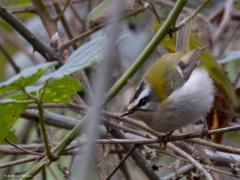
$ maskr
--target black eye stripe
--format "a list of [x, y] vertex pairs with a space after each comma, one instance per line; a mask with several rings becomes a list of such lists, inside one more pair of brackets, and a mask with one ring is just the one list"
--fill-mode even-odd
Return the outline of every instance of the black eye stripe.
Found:
[[139, 96], [144, 88], [145, 85], [144, 82], [141, 82], [141, 83], [135, 92], [133, 96], [134, 97], [132, 97], [130, 102], [135, 101], [133, 100], [138, 99]]
[[149, 100], [149, 96], [146, 96], [140, 100], [138, 104], [138, 107], [142, 107], [142, 106], [146, 105]]

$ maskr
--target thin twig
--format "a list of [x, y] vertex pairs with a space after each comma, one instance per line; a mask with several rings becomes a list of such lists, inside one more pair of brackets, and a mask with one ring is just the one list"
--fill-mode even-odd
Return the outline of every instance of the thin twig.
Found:
[[39, 95], [39, 97], [36, 97], [29, 93], [23, 88], [22, 91], [27, 97], [35, 101], [36, 104], [38, 109], [38, 118], [39, 120], [41, 133], [45, 147], [47, 156], [51, 161], [55, 161], [57, 160], [57, 156], [51, 151], [51, 147], [48, 139], [47, 132], [44, 120], [44, 114], [43, 101], [42, 103], [43, 98], [48, 82], [49, 81], [46, 81]]
[[203, 172], [203, 173], [208, 180], [213, 180], [213, 179], [209, 172], [196, 160], [190, 155], [178, 147], [171, 143], [169, 143], [166, 145], [177, 153], [189, 160], [192, 164], [202, 172]]
[[0, 17], [4, 20], [9, 24], [18, 32], [31, 44], [34, 49], [35, 50], [37, 51], [44, 57], [49, 61], [54, 61], [59, 59], [58, 55], [53, 52], [51, 48], [47, 46], [39, 39], [28, 29], [12, 14], [7, 10], [1, 6], [0, 7]]
[[224, 152], [228, 152], [238, 154], [240, 154], [240, 148], [236, 148], [234, 147], [221, 144], [219, 144], [212, 142], [200, 139], [190, 139], [192, 140], [188, 140], [186, 141], [190, 142], [206, 146], [213, 148], [217, 150], [223, 151]]
[[32, 63], [33, 64], [38, 64], [37, 60], [33, 54], [31, 53], [33, 52], [29, 52], [25, 46], [23, 46], [22, 42], [18, 41], [16, 41], [16, 37], [12, 35], [12, 33], [11, 32], [7, 30], [2, 27], [0, 27], [0, 31], [1, 37], [3, 40], [3, 44], [5, 44], [7, 42], [11, 43], [9, 44], [11, 45], [19, 51], [27, 56]]
[[[62, 16], [63, 18], [65, 11], [66, 13], [67, 8], [69, 7], [72, 2], [72, 0], [67, 0], [67, 2], [65, 4], [63, 9], [61, 10], [56, 18], [53, 18], [54, 21], [58, 21]], [[58, 2], [56, 1], [53, 3], [55, 4]]]
[[7, 8], [11, 13], [15, 14], [22, 13], [35, 13], [35, 14], [37, 13], [35, 9], [32, 5], [17, 5], [19, 6], [13, 5], [15, 6], [8, 6], [4, 8]]
[[[156, 7], [154, 1], [149, 1], [150, 5], [148, 8], [150, 9], [150, 10], [155, 16], [159, 24], [160, 22], [161, 24], [161, 20], [160, 15], [159, 15]], [[143, 0], [139, 1], [144, 5], [146, 2], [143, 1]]]
[[57, 23], [51, 19], [51, 16], [49, 10], [45, 4], [43, 0], [32, 0], [32, 2], [34, 6], [35, 7], [39, 17], [41, 20], [49, 36], [50, 37], [52, 37], [57, 31], [58, 33], [57, 24]]
[[29, 157], [13, 161], [12, 161], [5, 163], [4, 163], [0, 165], [0, 169], [6, 168], [21, 164], [29, 162], [34, 161], [42, 157], [43, 156], [32, 156], [34, 157]]
[[106, 179], [106, 180], [110, 180], [112, 177], [123, 164], [129, 157], [137, 147], [137, 145], [135, 145], [126, 155], [114, 169]]
[[177, 24], [174, 29], [176, 31], [180, 29], [194, 18], [197, 14], [203, 10], [205, 6], [211, 2], [211, 0], [206, 0], [202, 2], [197, 9], [194, 10], [191, 15], [190, 15], [186, 18]]
[[[66, 9], [61, 10], [61, 8], [58, 2], [56, 2], [53, 4], [55, 8], [57, 13], [58, 13], [58, 17], [52, 21], [56, 21], [60, 19], [61, 22], [63, 26], [64, 30], [67, 35], [68, 38], [71, 39], [74, 37], [73, 34], [72, 29], [70, 27], [72, 26], [69, 26], [67, 21], [64, 15], [64, 13]], [[70, 2], [71, 4], [71, 0], [67, 0], [69, 1], [67, 2], [65, 7], [67, 8], [69, 5]], [[71, 44], [73, 45], [74, 49], [78, 49], [76, 48], [78, 47], [76, 43]]]
[[[102, 28], [111, 24], [113, 22], [109, 21], [111, 22], [107, 21], [109, 22], [105, 22], [94, 27], [77, 36], [65, 43], [61, 46], [59, 51], [61, 52], [73, 44], [79, 41], [93, 33]], [[145, 10], [146, 10], [147, 7], [143, 7], [139, 8], [135, 10], [128, 13], [119, 19], [124, 19], [128, 17], [132, 16], [141, 12]]]
[[186, 165], [182, 166], [184, 167], [179, 168], [173, 172], [168, 174], [163, 177], [161, 177], [161, 180], [169, 180], [176, 179], [181, 177], [181, 175], [183, 175], [187, 173], [193, 169], [194, 169], [194, 165], [192, 164], [188, 164]]
[[[159, 180], [159, 176], [157, 174], [152, 168], [151, 166], [142, 155], [138, 150], [137, 148], [135, 151], [133, 151], [131, 156], [132, 158], [135, 162], [146, 175], [149, 179], [154, 180]], [[124, 139], [126, 138], [124, 134], [123, 133], [119, 131], [114, 130], [111, 132], [114, 138], [119, 138]], [[133, 145], [131, 144], [122, 144], [122, 146], [125, 150], [125, 151], [129, 152], [133, 147]]]
[[34, 155], [38, 155], [42, 156], [44, 154], [36, 152], [35, 152], [21, 147], [11, 142], [7, 139], [5, 139], [6, 142], [17, 149], [18, 149], [26, 153]]
[[20, 72], [20, 68], [19, 67], [12, 58], [11, 56], [2, 44], [0, 41], [0, 49], [5, 57], [6, 59], [10, 64], [13, 68], [16, 73], [19, 73]]
[[[86, 118], [86, 115], [83, 120], [78, 123], [65, 137], [54, 149], [53, 147], [53, 153], [57, 155], [57, 156], [61, 154], [64, 150], [72, 141], [79, 134], [80, 130], [81, 129]], [[26, 173], [24, 177], [20, 178], [23, 180], [26, 179], [24, 180], [30, 179], [36, 175], [46, 164], [51, 163], [47, 158], [44, 158], [34, 166], [30, 171]]]
[[236, 174], [237, 175], [230, 173], [230, 172], [215, 168], [210, 166], [204, 165], [203, 166], [211, 171], [217, 172], [217, 173], [229, 176], [234, 177], [239, 179], [240, 177], [240, 176]]
[[[132, 125], [148, 132], [157, 137], [161, 136], [162, 134], [157, 132], [137, 121], [131, 118], [124, 117], [120, 117], [118, 116], [120, 115], [105, 111], [104, 114], [105, 116], [114, 120], [121, 121]], [[201, 133], [199, 134], [191, 134], [179, 135], [175, 135], [167, 136], [162, 138], [163, 142], [176, 141], [181, 140], [192, 139], [196, 138], [203, 137], [203, 134]], [[82, 106], [72, 103], [71, 103], [67, 105], [65, 104], [57, 104], [59, 105], [53, 104], [45, 104], [44, 107], [47, 108], [57, 108], [55, 107], [64, 108], [71, 108], [77, 110], [84, 111], [88, 110], [86, 106]], [[216, 129], [214, 130], [210, 130], [206, 136], [210, 136], [218, 134], [226, 133], [227, 132], [240, 130], [240, 125], [238, 125], [234, 126]], [[65, 122], [65, 125], [68, 127], [72, 127], [72, 123], [69, 123], [69, 124]], [[59, 117], [56, 118], [56, 124], [57, 122], [57, 121]], [[150, 140], [151, 142], [153, 141], [151, 140]], [[55, 117], [50, 117], [53, 118]]]
[[219, 26], [216, 30], [215, 34], [213, 38], [213, 41], [216, 42], [219, 38], [221, 34], [222, 34], [229, 23], [231, 21], [229, 21], [231, 17], [232, 8], [233, 0], [228, 0], [227, 2], [226, 0], [224, 11], [224, 15], [221, 22]]

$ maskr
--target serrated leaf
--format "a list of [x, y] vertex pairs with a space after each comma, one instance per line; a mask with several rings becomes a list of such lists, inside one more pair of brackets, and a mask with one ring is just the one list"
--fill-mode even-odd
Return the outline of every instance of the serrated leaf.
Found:
[[[206, 49], [202, 54], [200, 58], [201, 63], [202, 63], [204, 68], [207, 69], [207, 70], [215, 83], [223, 90], [228, 97], [231, 102], [235, 105], [237, 104], [237, 102], [235, 92], [233, 87], [230, 81], [225, 74], [222, 68], [217, 62], [216, 60], [210, 52]], [[171, 38], [167, 37], [160, 43], [171, 52], [174, 52], [175, 50], [176, 37], [174, 36]], [[190, 40], [190, 46], [189, 44], [190, 49], [193, 49], [199, 47], [203, 47], [203, 46], [200, 40], [195, 33], [191, 33]]]
[[5, 142], [4, 139], [8, 137], [11, 132], [11, 128], [16, 121], [20, 116], [20, 115], [26, 108], [26, 104], [17, 104], [13, 102], [0, 102], [0, 142], [1, 144]]
[[20, 90], [20, 89], [25, 87], [34, 83], [50, 68], [56, 65], [58, 63], [54, 62], [50, 62], [52, 63], [46, 63], [42, 64], [32, 67], [28, 68], [24, 70], [20, 73], [19, 74], [14, 76], [8, 80], [4, 82], [0, 83], [0, 94], [3, 94], [12, 91]]
[[72, 96], [76, 94], [79, 91], [83, 89], [83, 87], [79, 81], [78, 80], [71, 77], [63, 77], [65, 78], [58, 79], [54, 79], [49, 81], [45, 90], [45, 92], [43, 98], [43, 102], [53, 102], [57, 103], [62, 102], [68, 102]]

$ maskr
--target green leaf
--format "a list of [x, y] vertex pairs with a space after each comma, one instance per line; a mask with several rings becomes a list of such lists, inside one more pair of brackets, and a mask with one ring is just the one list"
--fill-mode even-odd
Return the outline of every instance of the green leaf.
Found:
[[20, 116], [20, 115], [26, 108], [26, 104], [20, 104], [12, 102], [0, 102], [0, 142], [1, 144], [5, 142], [4, 139], [10, 136], [8, 135], [11, 134], [11, 129], [13, 125]]
[[76, 94], [77, 92], [82, 90], [84, 88], [78, 80], [71, 77], [65, 77], [60, 79], [49, 80], [49, 81], [45, 90], [45, 92], [43, 98], [43, 102], [53, 102], [57, 103], [62, 102], [68, 102], [72, 96]]
[[[200, 60], [203, 65], [202, 65], [209, 73], [213, 80], [225, 93], [231, 102], [235, 105], [237, 105], [237, 101], [235, 92], [233, 87], [230, 81], [225, 74], [222, 68], [217, 62], [217, 61], [210, 52], [206, 49], [202, 54], [200, 58]], [[170, 51], [173, 52], [175, 51], [175, 46], [176, 38], [174, 35], [172, 38], [166, 37], [161, 43], [162, 45]], [[203, 46], [200, 40], [195, 33], [191, 33], [190, 40], [190, 49], [193, 49], [199, 47], [203, 47]]]
[[20, 73], [19, 74], [14, 76], [8, 80], [4, 82], [0, 83], [0, 94], [9, 93], [7, 92], [19, 90], [25, 87], [34, 83], [50, 68], [56, 65], [58, 63], [54, 62], [50, 62], [52, 63], [46, 63], [42, 64], [32, 67], [28, 68], [24, 70]]

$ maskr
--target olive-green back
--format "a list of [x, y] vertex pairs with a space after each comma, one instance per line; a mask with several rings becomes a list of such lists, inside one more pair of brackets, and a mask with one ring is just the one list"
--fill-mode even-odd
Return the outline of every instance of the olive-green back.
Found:
[[177, 68], [178, 64], [178, 61], [182, 54], [182, 53], [178, 52], [177, 53], [173, 53], [165, 55], [155, 61], [148, 69], [145, 73], [143, 79], [146, 83], [149, 83], [157, 95], [160, 101], [161, 102], [167, 98], [172, 92], [182, 84], [181, 78], [182, 78], [180, 73]]

